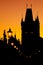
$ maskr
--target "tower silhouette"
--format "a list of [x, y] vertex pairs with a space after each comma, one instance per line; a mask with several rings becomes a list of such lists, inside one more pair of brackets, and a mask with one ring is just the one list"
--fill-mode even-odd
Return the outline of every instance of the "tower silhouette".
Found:
[[32, 9], [31, 8], [27, 8], [26, 11], [25, 21], [23, 21], [23, 17], [21, 21], [22, 34], [22, 43], [24, 51], [26, 51], [26, 54], [29, 48], [29, 45], [31, 49], [31, 43], [33, 43], [34, 39], [38, 39], [40, 35], [39, 30], [40, 26], [39, 28], [40, 23], [39, 25], [39, 19], [37, 15], [37, 17], [34, 22], [34, 19], [33, 21]]

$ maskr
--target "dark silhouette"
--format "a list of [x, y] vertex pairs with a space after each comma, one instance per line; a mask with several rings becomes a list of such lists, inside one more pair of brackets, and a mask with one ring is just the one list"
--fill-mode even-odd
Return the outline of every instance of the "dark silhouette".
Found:
[[[32, 9], [30, 8], [28, 9], [27, 7], [26, 13], [25, 20], [24, 22], [22, 17], [21, 23], [22, 35], [22, 51], [28, 59], [28, 57], [30, 57], [32, 62], [30, 63], [29, 62], [29, 60], [27, 63], [31, 64], [33, 63], [34, 65], [37, 64], [38, 62], [38, 64], [42, 63], [43, 60], [41, 60], [41, 56], [43, 59], [43, 54], [42, 56], [43, 50], [43, 38], [40, 37], [40, 24], [38, 16], [36, 17], [35, 21], [33, 20]], [[37, 59], [37, 60], [36, 61], [36, 59]], [[39, 63], [39, 61], [40, 61], [40, 62]], [[35, 64], [34, 63], [35, 61]]]
[[[23, 44], [23, 47], [25, 49], [26, 53], [28, 53], [28, 50], [30, 50], [30, 52], [33, 50], [30, 50], [31, 48], [33, 48], [32, 45], [35, 44], [35, 43], [38, 44], [38, 43], [34, 42], [39, 39], [40, 36], [39, 29], [40, 27], [39, 26], [40, 24], [39, 23], [38, 15], [35, 21], [33, 20], [32, 9], [31, 8], [26, 10], [26, 16], [25, 16], [25, 21], [23, 21], [23, 18], [21, 23], [21, 26], [22, 26], [22, 44]], [[27, 49], [27, 52], [26, 49]], [[25, 48], [24, 47], [25, 47]], [[30, 49], [29, 49], [30, 48]]]
[[[35, 21], [33, 20], [32, 9], [31, 8], [27, 8], [26, 10], [26, 14], [24, 22], [22, 17], [21, 23], [21, 27], [22, 33], [21, 38], [22, 36], [21, 41], [22, 39], [22, 45], [20, 45], [20, 43], [19, 38], [17, 41], [16, 36], [16, 34], [13, 38], [12, 32], [13, 33], [10, 28], [8, 32], [7, 30], [8, 36], [8, 40], [7, 37], [5, 29], [3, 35], [3, 40], [0, 40], [0, 49], [4, 49], [2, 51], [0, 51], [0, 61], [1, 59], [0, 64], [2, 65], [3, 62], [4, 65], [23, 65], [21, 64], [28, 65], [32, 65], [33, 63], [33, 65], [37, 64], [35, 65], [40, 64], [40, 65], [43, 64], [43, 38], [40, 37], [40, 24], [38, 16], [36, 17]], [[5, 51], [5, 49], [6, 49], [6, 50]], [[10, 49], [11, 49], [11, 50], [10, 51]], [[13, 50], [12, 51], [12, 49], [13, 49]], [[4, 53], [3, 51], [4, 50]], [[1, 62], [2, 60], [2, 63]], [[6, 62], [6, 63], [5, 64], [5, 62]]]

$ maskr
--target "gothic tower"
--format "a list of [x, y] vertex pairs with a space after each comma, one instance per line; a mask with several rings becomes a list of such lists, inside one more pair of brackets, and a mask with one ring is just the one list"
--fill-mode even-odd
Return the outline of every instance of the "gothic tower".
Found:
[[23, 49], [27, 48], [27, 50], [29, 46], [33, 41], [34, 39], [38, 38], [40, 34], [39, 33], [39, 22], [38, 15], [35, 21], [33, 20], [32, 9], [31, 8], [27, 8], [26, 11], [25, 21], [23, 21], [23, 17], [21, 21], [22, 34], [22, 44], [25, 48]]

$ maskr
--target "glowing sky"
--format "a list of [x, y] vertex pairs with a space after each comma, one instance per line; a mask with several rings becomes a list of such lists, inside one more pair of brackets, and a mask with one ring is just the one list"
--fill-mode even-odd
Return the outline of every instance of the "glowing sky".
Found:
[[[24, 19], [26, 8], [26, 0], [0, 0], [0, 38], [1, 38], [3, 34], [3, 31], [5, 28], [6, 32], [7, 32], [9, 28], [11, 28], [13, 32], [13, 36], [14, 35], [16, 34], [17, 38], [18, 40], [18, 38], [21, 39], [21, 25], [20, 27], [21, 23], [21, 18], [23, 17]], [[37, 16], [37, 12], [38, 10], [38, 14], [40, 23], [40, 36], [43, 37], [43, 0], [28, 0], [28, 7], [31, 7], [31, 3], [32, 5], [33, 17], [35, 18]]]

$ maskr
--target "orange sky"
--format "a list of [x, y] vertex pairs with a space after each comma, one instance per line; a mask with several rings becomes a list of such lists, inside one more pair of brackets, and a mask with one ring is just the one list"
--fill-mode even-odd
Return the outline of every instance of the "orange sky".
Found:
[[[17, 38], [18, 40], [18, 37], [21, 41], [21, 29], [20, 31], [21, 27], [20, 24], [21, 26], [21, 18], [23, 17], [24, 19], [26, 8], [26, 0], [0, 0], [0, 38], [1, 38], [3, 34], [3, 31], [5, 28], [6, 32], [7, 32], [9, 28], [11, 28], [13, 32], [13, 34], [14, 36], [16, 32]], [[28, 0], [28, 7], [31, 7], [31, 3], [32, 5], [33, 17], [35, 18], [37, 14], [37, 10], [38, 11], [38, 15], [40, 19], [39, 18], [40, 24], [40, 36], [43, 37], [43, 0]]]

